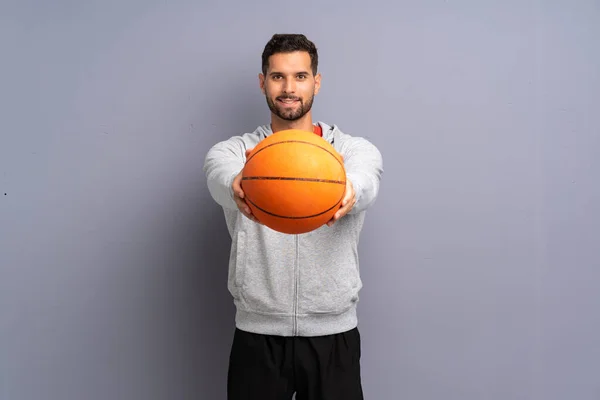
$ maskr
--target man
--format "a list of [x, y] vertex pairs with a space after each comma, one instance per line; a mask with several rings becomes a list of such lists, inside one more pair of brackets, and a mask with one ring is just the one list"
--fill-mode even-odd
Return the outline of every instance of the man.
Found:
[[[227, 226], [232, 239], [228, 284], [236, 309], [236, 327], [229, 361], [228, 400], [290, 400], [295, 391], [297, 400], [363, 400], [360, 365], [361, 352], [356, 310], [361, 282], [357, 249], [366, 210], [377, 198], [382, 172], [382, 156], [376, 147], [365, 139], [345, 134], [335, 125], [312, 121], [311, 106], [321, 84], [316, 46], [302, 34], [275, 34], [267, 44], [262, 55], [262, 72], [259, 76], [259, 84], [271, 112], [271, 123], [239, 136], [234, 136], [213, 146], [207, 154], [204, 168], [210, 193], [216, 202], [223, 207]], [[241, 179], [241, 173], [248, 153], [258, 142], [275, 132], [286, 129], [299, 129], [313, 132], [328, 141], [343, 156], [347, 177], [347, 185], [343, 204], [330, 222], [314, 231], [299, 235], [289, 235], [276, 232], [258, 222], [245, 202]]]

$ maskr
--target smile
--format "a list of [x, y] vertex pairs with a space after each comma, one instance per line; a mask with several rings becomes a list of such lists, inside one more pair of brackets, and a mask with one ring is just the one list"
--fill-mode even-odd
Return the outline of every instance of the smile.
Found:
[[278, 99], [279, 102], [283, 104], [288, 105], [294, 104], [299, 101], [298, 100], [292, 99]]

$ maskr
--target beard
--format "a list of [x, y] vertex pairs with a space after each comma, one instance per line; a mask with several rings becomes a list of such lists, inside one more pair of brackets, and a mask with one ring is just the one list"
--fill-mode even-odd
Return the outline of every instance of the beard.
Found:
[[[271, 111], [273, 113], [283, 120], [292, 121], [298, 120], [308, 113], [311, 109], [313, 104], [314, 98], [314, 94], [310, 96], [310, 97], [306, 103], [301, 98], [294, 96], [287, 96], [285, 95], [279, 96], [273, 101], [268, 94], [265, 96], [269, 108]], [[284, 100], [289, 99], [297, 100], [297, 104], [295, 108], [285, 107], [279, 104], [276, 100]]]

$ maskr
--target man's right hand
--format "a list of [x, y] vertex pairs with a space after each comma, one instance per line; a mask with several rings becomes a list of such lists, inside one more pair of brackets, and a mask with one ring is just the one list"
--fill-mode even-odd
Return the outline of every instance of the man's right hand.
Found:
[[[260, 223], [252, 213], [250, 208], [245, 200], [245, 195], [241, 186], [243, 170], [238, 173], [238, 174], [234, 179], [232, 185], [234, 196], [234, 200], [238, 208], [243, 215], [255, 222]], [[246, 158], [252, 150], [249, 148], [246, 152]]]

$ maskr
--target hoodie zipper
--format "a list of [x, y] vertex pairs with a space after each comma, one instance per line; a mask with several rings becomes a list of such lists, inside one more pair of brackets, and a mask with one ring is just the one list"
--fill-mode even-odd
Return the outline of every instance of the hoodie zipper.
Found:
[[330, 132], [330, 136], [328, 140], [328, 141], [333, 147], [335, 140], [334, 133], [334, 129], [332, 126], [329, 130]]
[[[298, 287], [299, 285], [299, 235], [295, 235], [295, 251], [296, 255], [295, 259], [294, 278], [294, 307], [293, 330], [293, 334], [295, 337], [298, 333], [298, 313], [299, 291]], [[330, 135], [328, 139], [325, 139], [332, 145], [334, 145], [334, 141], [335, 139], [333, 134], [334, 128], [332, 127], [328, 130], [330, 130]]]
[[294, 272], [294, 318], [293, 331], [293, 335], [296, 336], [298, 332], [297, 316], [298, 312], [298, 299], [299, 295], [298, 292], [299, 270], [299, 239], [298, 235], [295, 235], [296, 253], [295, 265]]

